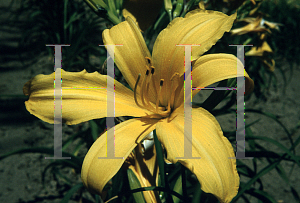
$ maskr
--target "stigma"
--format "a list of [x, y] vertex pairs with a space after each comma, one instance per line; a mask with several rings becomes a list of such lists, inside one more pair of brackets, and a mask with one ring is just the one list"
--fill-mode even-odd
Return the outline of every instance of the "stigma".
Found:
[[[139, 74], [134, 88], [134, 96], [135, 102], [139, 107], [147, 110], [153, 113], [152, 118], [164, 118], [169, 116], [173, 110], [174, 106], [174, 102], [176, 90], [179, 84], [179, 75], [176, 71], [173, 75], [169, 81], [165, 81], [164, 79], [154, 80], [155, 69], [149, 57], [145, 57], [147, 63], [146, 67], [147, 69], [142, 82], [141, 80], [141, 74]], [[171, 82], [171, 93], [168, 99], [168, 103], [166, 107], [161, 105], [163, 91], [163, 87], [166, 82]], [[149, 91], [151, 85], [155, 95], [156, 101], [150, 101], [149, 96]], [[139, 95], [137, 91], [139, 85]]]

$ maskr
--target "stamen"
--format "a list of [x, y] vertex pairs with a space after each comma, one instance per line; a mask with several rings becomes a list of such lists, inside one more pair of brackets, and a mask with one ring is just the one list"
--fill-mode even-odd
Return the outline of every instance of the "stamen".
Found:
[[154, 74], [154, 70], [155, 70], [154, 66], [151, 66], [151, 74], [153, 75]]
[[138, 103], [137, 98], [137, 94], [136, 96], [137, 92], [137, 88], [141, 75], [142, 74], [139, 74], [137, 80], [137, 81], [135, 85], [134, 92], [134, 96], [135, 102], [137, 105], [138, 106], [141, 108], [143, 107]]
[[[151, 80], [153, 88], [154, 89], [154, 93], [157, 94], [157, 90], [154, 78], [153, 76], [151, 77], [152, 81]], [[152, 70], [151, 68], [151, 74], [153, 75], [155, 71], [155, 70], [154, 66], [151, 66]]]
[[153, 64], [151, 63], [151, 59], [149, 57], [145, 57], [149, 65]]
[[[150, 82], [153, 76], [152, 75], [151, 73], [149, 77], [149, 78], [146, 82], [146, 89], [145, 96], [144, 98], [147, 104], [148, 109], [150, 110], [150, 109], [154, 112], [155, 112], [155, 108], [151, 105], [148, 94], [149, 92], [149, 90]], [[152, 73], [152, 70], [151, 71]]]
[[141, 93], [141, 99], [144, 106], [146, 106], [144, 99], [144, 95], [146, 83], [149, 73], [149, 70], [147, 70], [142, 84]]
[[163, 85], [164, 79], [161, 79], [160, 82], [160, 86], [158, 96], [156, 102], [156, 112], [158, 112], [158, 107], [161, 94], [162, 87]]
[[[150, 68], [149, 66], [151, 73], [149, 76], [149, 79], [146, 80], [146, 88], [145, 95], [143, 95], [143, 99], [147, 102], [146, 103], [148, 110], [153, 111], [151, 112], [155, 112], [155, 106], [154, 108], [150, 102], [149, 97], [149, 88], [151, 80], [153, 85], [154, 84], [153, 81], [154, 68], [152, 65]], [[156, 89], [155, 92], [156, 94]]]
[[174, 103], [174, 99], [177, 87], [178, 87], [179, 83], [179, 73], [175, 72], [177, 73], [174, 73], [170, 80], [171, 80], [172, 84], [171, 82], [171, 95], [170, 99], [168, 103], [168, 111], [172, 106], [173, 108]]
[[160, 82], [160, 87], [163, 86], [164, 79], [161, 79]]

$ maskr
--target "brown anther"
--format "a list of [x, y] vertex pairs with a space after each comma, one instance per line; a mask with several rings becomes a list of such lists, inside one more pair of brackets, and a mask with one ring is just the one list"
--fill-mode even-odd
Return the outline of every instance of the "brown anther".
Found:
[[161, 79], [160, 81], [160, 85], [162, 88], [164, 81], [164, 79]]
[[155, 69], [154, 66], [151, 66], [151, 74], [154, 74]]
[[150, 63], [151, 65], [151, 59], [149, 57], [145, 57], [149, 65]]

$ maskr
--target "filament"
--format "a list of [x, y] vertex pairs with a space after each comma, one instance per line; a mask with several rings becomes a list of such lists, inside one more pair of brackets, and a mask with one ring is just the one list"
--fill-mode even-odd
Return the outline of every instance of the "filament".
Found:
[[157, 97], [156, 104], [156, 112], [158, 112], [158, 107], [161, 93], [164, 80], [165, 79], [161, 79], [160, 82], [159, 92]]
[[142, 74], [139, 74], [135, 85], [134, 92], [134, 96], [135, 102], [137, 105], [138, 106], [141, 108], [143, 107], [138, 103], [137, 98], [137, 94], [136, 96], [137, 92], [137, 88], [141, 75]]

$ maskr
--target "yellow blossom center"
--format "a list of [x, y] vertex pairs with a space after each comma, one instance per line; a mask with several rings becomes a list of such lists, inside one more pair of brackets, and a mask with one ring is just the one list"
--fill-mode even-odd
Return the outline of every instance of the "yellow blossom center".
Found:
[[[161, 118], [168, 117], [171, 113], [173, 111], [174, 105], [175, 94], [177, 87], [178, 89], [179, 81], [179, 73], [174, 73], [170, 80], [171, 84], [171, 91], [170, 98], [168, 98], [168, 105], [166, 106], [162, 106], [160, 100], [161, 102], [163, 91], [163, 86], [165, 82], [164, 78], [159, 80], [160, 81], [155, 80], [153, 76], [155, 72], [155, 69], [149, 57], [144, 57], [147, 61], [146, 70], [145, 76], [140, 86], [140, 93], [139, 93], [141, 104], [138, 100], [137, 88], [140, 81], [141, 75], [142, 74], [139, 74], [135, 85], [134, 91], [134, 95], [135, 103], [141, 108], [147, 109], [148, 110], [155, 114], [150, 116], [153, 118]], [[149, 90], [151, 84], [153, 89], [156, 96], [156, 100], [154, 103], [150, 101], [149, 96]]]

